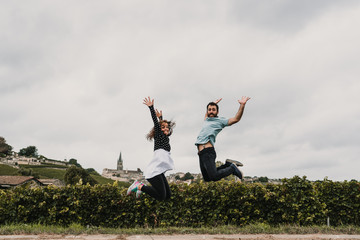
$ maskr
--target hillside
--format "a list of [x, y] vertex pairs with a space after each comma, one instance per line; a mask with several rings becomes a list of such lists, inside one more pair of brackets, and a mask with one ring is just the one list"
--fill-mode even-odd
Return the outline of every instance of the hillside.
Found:
[[18, 169], [12, 167], [7, 165], [3, 164], [0, 163], [0, 175], [9, 175], [14, 176], [19, 175], [18, 173]]
[[[64, 177], [66, 170], [66, 168], [61, 167], [57, 167], [54, 165], [48, 164], [46, 165], [19, 165], [23, 168], [27, 170], [31, 170], [32, 174], [36, 174], [40, 177], [38, 178], [51, 179], [58, 179], [62, 181], [64, 181]], [[0, 163], [0, 175], [21, 175], [18, 173], [19, 169], [3, 164]], [[114, 182], [114, 180], [109, 179], [105, 178], [100, 175], [92, 174], [89, 175], [94, 178], [99, 184], [105, 184], [110, 183], [110, 184]]]

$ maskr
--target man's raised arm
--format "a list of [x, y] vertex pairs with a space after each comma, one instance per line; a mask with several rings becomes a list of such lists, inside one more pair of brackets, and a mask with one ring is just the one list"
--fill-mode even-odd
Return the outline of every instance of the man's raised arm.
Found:
[[235, 117], [229, 119], [228, 122], [228, 126], [230, 126], [240, 121], [241, 117], [242, 117], [243, 113], [246, 103], [250, 98], [250, 97], [243, 96], [240, 101], [239, 99], [238, 101], [240, 105], [240, 106], [237, 113], [236, 113]]

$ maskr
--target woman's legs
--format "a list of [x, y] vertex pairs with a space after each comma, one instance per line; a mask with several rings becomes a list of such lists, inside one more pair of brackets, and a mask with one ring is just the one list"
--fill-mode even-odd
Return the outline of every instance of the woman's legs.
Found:
[[163, 200], [169, 199], [171, 195], [170, 187], [169, 187], [168, 183], [164, 174], [163, 173], [149, 179], [147, 179], [151, 186], [147, 186], [143, 185], [141, 188], [141, 191], [146, 193], [150, 195], [152, 197], [160, 201]]
[[162, 176], [166, 191], [166, 195], [165, 200], [170, 199], [171, 195], [171, 191], [168, 183], [166, 178], [164, 174], [161, 174], [161, 176]]

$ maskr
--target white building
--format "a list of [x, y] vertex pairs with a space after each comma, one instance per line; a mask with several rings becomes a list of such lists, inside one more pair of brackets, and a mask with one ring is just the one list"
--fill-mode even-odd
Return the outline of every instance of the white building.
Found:
[[144, 180], [144, 176], [142, 171], [138, 168], [137, 170], [124, 170], [123, 167], [123, 161], [121, 151], [120, 154], [118, 161], [117, 159], [117, 169], [111, 169], [105, 168], [103, 169], [102, 176], [106, 178], [111, 178], [109, 179], [125, 182], [130, 182], [136, 180]]

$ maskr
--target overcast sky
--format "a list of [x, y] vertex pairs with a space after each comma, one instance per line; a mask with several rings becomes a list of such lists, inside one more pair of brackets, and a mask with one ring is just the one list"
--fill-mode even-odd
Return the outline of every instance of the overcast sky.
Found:
[[183, 172], [200, 173], [198, 158], [194, 143], [202, 125], [206, 104], [221, 97], [220, 116], [233, 117], [238, 109], [241, 96], [251, 96], [240, 122], [223, 130], [218, 136], [215, 147], [220, 161], [230, 158], [239, 160], [244, 163], [243, 171], [246, 176], [264, 176], [275, 178], [306, 176], [311, 180], [321, 180], [327, 177], [331, 180], [359, 180], [360, 158], [360, 80], [360, 1], [311, 0], [291, 1], [282, 0], [174, 1], [59, 1], [0, 1], [0, 134], [16, 151], [31, 145], [37, 146], [40, 155], [61, 160], [75, 158], [85, 168], [95, 168], [100, 174], [104, 168], [116, 168], [116, 162], [121, 151], [125, 169], [132, 170], [139, 168], [144, 171], [153, 155], [153, 142], [146, 141], [145, 136], [153, 126], [149, 111], [143, 103], [143, 97], [150, 96], [155, 99], [155, 108], [163, 111], [165, 119], [175, 120], [177, 125], [171, 138], [172, 156], [175, 162], [175, 169], [167, 173]]

